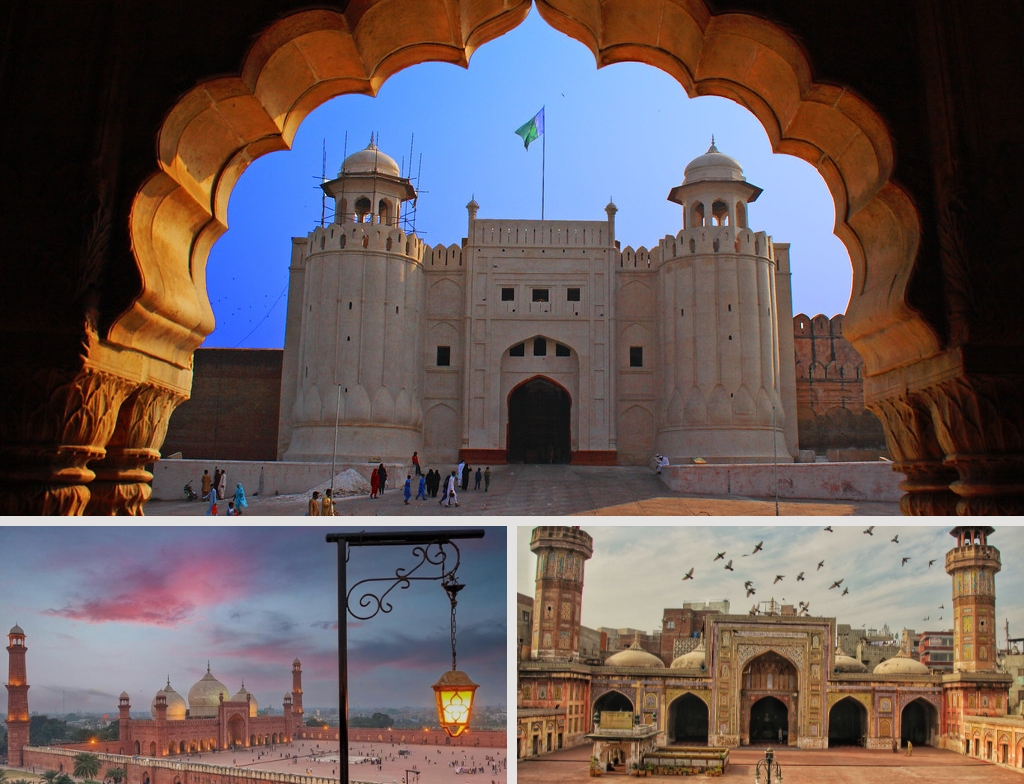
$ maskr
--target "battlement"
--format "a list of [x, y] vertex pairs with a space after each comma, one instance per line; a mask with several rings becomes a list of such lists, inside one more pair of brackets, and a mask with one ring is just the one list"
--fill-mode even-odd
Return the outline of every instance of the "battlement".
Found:
[[446, 246], [442, 245], [432, 246], [425, 246], [422, 261], [425, 268], [430, 269], [437, 269], [452, 268], [460, 270], [463, 268], [463, 252], [460, 246], [453, 244]]
[[472, 237], [468, 239], [471, 244], [480, 246], [537, 247], [563, 246], [568, 247], [609, 247], [613, 245], [610, 228], [608, 221], [540, 221], [474, 220], [471, 225]]
[[724, 253], [759, 257], [771, 261], [775, 259], [774, 247], [771, 237], [764, 232], [755, 232], [749, 229], [726, 226], [700, 227], [682, 230], [675, 236], [668, 235], [659, 242], [660, 258], [666, 261], [691, 255], [699, 255]]
[[418, 262], [422, 261], [425, 245], [416, 235], [406, 233], [398, 228], [377, 224], [345, 223], [318, 227], [307, 236], [307, 254], [311, 255], [316, 253], [340, 250], [366, 250], [399, 254]]
[[646, 247], [642, 246], [634, 250], [632, 247], [628, 246], [620, 252], [619, 269], [634, 271], [651, 269], [656, 265], [657, 257], [656, 253], [652, 254]]

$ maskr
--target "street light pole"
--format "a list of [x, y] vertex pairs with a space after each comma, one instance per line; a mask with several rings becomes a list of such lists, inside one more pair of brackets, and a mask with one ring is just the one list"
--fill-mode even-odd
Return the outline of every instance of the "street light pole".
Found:
[[[380, 613], [390, 613], [394, 606], [387, 599], [389, 593], [396, 588], [407, 589], [413, 581], [442, 581], [447, 577], [453, 577], [459, 565], [459, 551], [453, 540], [484, 538], [484, 529], [458, 528], [454, 529], [421, 529], [403, 532], [376, 532], [332, 533], [326, 535], [326, 542], [338, 544], [338, 649], [339, 671], [339, 771], [341, 784], [349, 784], [348, 747], [347, 619], [349, 614], [360, 620], [368, 620]], [[347, 564], [350, 546], [411, 546], [413, 555], [420, 558], [419, 563], [408, 569], [397, 568], [394, 576], [362, 579], [349, 589], [347, 585]], [[366, 590], [357, 596], [357, 609], [352, 608], [350, 596], [365, 583], [390, 582], [389, 587], [378, 595]], [[440, 566], [440, 574], [433, 576], [417, 575], [418, 570], [425, 566]], [[454, 565], [449, 568], [447, 546], [454, 551]]]

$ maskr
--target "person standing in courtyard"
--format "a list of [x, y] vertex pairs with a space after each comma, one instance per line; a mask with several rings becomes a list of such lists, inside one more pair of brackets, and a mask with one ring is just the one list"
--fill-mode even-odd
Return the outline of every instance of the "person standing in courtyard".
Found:
[[376, 500], [379, 486], [379, 473], [377, 468], [374, 468], [371, 473], [370, 480], [370, 498]]
[[488, 492], [491, 478], [491, 474], [489, 466], [487, 467], [484, 473], [484, 480], [485, 492]]
[[335, 513], [334, 508], [333, 500], [331, 496], [331, 489], [326, 489], [322, 500], [321, 511], [321, 516], [334, 516]]
[[319, 491], [313, 491], [312, 496], [308, 503], [308, 507], [307, 516], [320, 516], [320, 510]]
[[475, 477], [474, 490], [479, 490], [481, 486], [482, 478], [482, 470], [478, 467], [475, 473]]
[[467, 464], [466, 464], [462, 473], [462, 477], [460, 485], [462, 490], [468, 490], [470, 478], [472, 471], [471, 467]]
[[912, 742], [908, 739], [907, 743], [907, 747], [906, 756], [911, 756], [913, 751], [913, 747]]
[[414, 467], [414, 472], [417, 477], [422, 476], [422, 472], [418, 456], [418, 452], [414, 451], [412, 458], [412, 463]]
[[458, 486], [456, 472], [452, 471], [450, 478], [450, 483], [448, 495], [447, 506], [459, 506], [458, 499], [458, 492], [457, 494]]
[[380, 463], [378, 467], [379, 485], [379, 491], [382, 497], [386, 488], [387, 472], [384, 463]]
[[244, 510], [248, 509], [248, 505], [243, 486], [241, 483], [236, 483], [236, 488], [233, 502], [234, 504], [235, 514], [242, 515]]
[[220, 475], [219, 481], [217, 484], [217, 494], [219, 499], [223, 500], [226, 496], [226, 488], [227, 484], [226, 479], [226, 471], [222, 471]]
[[213, 486], [213, 479], [209, 474], [208, 469], [204, 469], [203, 475], [201, 479], [201, 496], [202, 500], [208, 500], [208, 496], [210, 491]]
[[407, 479], [405, 481], [403, 489], [404, 503], [406, 505], [408, 505], [412, 494], [411, 491], [411, 475], [407, 475]]
[[217, 494], [215, 489], [212, 489], [209, 495], [209, 505], [207, 510], [206, 515], [217, 515], [217, 508], [216, 504], [217, 500]]
[[460, 460], [457, 466], [456, 473], [456, 478], [457, 484], [461, 485], [463, 473], [466, 466], [465, 460]]
[[419, 477], [418, 490], [416, 496], [416, 500], [426, 500], [427, 497], [426, 492], [426, 476], [420, 473]]

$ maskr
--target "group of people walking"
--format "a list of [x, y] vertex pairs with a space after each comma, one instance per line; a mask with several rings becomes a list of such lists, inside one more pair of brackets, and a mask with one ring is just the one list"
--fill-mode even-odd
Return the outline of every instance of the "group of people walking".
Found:
[[[218, 515], [217, 501], [225, 499], [227, 486], [226, 471], [222, 471], [216, 466], [214, 474], [211, 478], [208, 470], [204, 470], [201, 480], [201, 500], [208, 500], [209, 504], [206, 515]], [[236, 489], [233, 497], [229, 500], [225, 514], [230, 516], [243, 514], [243, 510], [248, 509], [248, 504], [242, 483], [236, 483]]]

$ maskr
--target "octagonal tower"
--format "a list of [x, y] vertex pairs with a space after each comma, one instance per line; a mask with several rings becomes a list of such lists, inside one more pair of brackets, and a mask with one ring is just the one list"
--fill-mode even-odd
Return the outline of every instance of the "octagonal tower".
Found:
[[6, 687], [8, 691], [8, 714], [7, 718], [8, 736], [8, 750], [9, 764], [18, 767], [24, 766], [23, 749], [29, 744], [30, 722], [27, 693], [29, 688], [27, 681], [25, 655], [27, 651], [24, 631], [16, 624], [9, 632], [9, 644], [7, 648], [9, 655], [9, 675]]
[[565, 660], [578, 653], [581, 619], [581, 609], [585, 562], [593, 555], [593, 541], [591, 536], [576, 526], [543, 526], [533, 529], [530, 548], [537, 556], [537, 565], [531, 649], [531, 658], [537, 660]]
[[995, 603], [995, 575], [1002, 569], [999, 550], [987, 544], [987, 538], [995, 530], [990, 525], [955, 526], [950, 533], [957, 538], [957, 546], [947, 553], [945, 569], [952, 579], [954, 638], [954, 672], [994, 672], [996, 668]]

